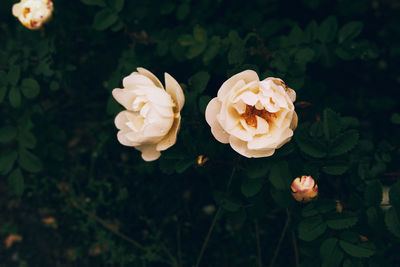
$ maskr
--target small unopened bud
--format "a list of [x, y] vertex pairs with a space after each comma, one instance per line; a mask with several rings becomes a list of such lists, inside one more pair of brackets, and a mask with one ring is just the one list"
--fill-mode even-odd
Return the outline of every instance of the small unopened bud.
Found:
[[309, 202], [318, 195], [318, 187], [314, 180], [311, 176], [303, 176], [299, 177], [295, 178], [291, 186], [292, 194], [295, 199], [300, 202]]
[[42, 28], [43, 24], [49, 21], [52, 15], [53, 9], [54, 9], [52, 0], [21, 0], [21, 2], [14, 4], [12, 8], [12, 14], [19, 19], [22, 24], [29, 29], [33, 30], [37, 30]]

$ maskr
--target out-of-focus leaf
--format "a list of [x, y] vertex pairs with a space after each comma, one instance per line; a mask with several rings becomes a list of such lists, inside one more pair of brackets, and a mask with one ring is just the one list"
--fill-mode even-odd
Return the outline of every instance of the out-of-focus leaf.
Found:
[[358, 21], [353, 21], [346, 24], [339, 30], [338, 35], [338, 40], [339, 44], [349, 40], [351, 40], [357, 37], [362, 31], [363, 27], [363, 23]]
[[345, 252], [354, 257], [363, 258], [369, 257], [375, 254], [376, 250], [375, 245], [371, 242], [359, 244], [354, 244], [347, 241], [341, 240], [340, 239], [339, 243], [341, 247]]
[[358, 142], [359, 136], [358, 132], [355, 130], [349, 130], [338, 136], [334, 139], [332, 143], [331, 150], [329, 151], [329, 155], [334, 156], [336, 156], [344, 154], [351, 150], [356, 146]]
[[8, 125], [0, 128], [0, 143], [8, 143], [12, 141], [16, 136], [17, 132], [17, 129], [13, 126]]
[[97, 12], [95, 16], [94, 15], [93, 26], [96, 30], [102, 31], [108, 28], [117, 21], [118, 18], [117, 14], [106, 8]]
[[1, 154], [0, 157], [0, 175], [5, 175], [10, 172], [18, 156], [18, 153], [15, 151], [8, 151], [6, 152]]
[[322, 244], [320, 248], [320, 253], [322, 260], [323, 264], [321, 265], [324, 267], [338, 267], [341, 262], [343, 258], [343, 253], [339, 246], [338, 239], [336, 238], [327, 238]]
[[262, 178], [254, 179], [244, 178], [242, 182], [241, 189], [241, 191], [245, 197], [251, 197], [257, 194], [261, 189], [264, 183], [264, 179]]
[[305, 241], [310, 241], [314, 240], [324, 233], [327, 227], [326, 223], [323, 220], [322, 216], [318, 215], [313, 217], [308, 217], [300, 221], [298, 228], [299, 234], [299, 238]]
[[18, 162], [22, 169], [23, 169], [29, 172], [36, 173], [34, 172], [39, 172], [42, 168], [42, 163], [40, 159], [38, 157], [27, 150], [25, 149], [21, 149], [19, 152]]
[[18, 196], [22, 196], [24, 189], [24, 178], [20, 169], [18, 168], [17, 167], [8, 177], [8, 184], [11, 190]]
[[26, 78], [22, 80], [21, 89], [23, 95], [27, 98], [32, 99], [36, 97], [39, 93], [40, 91], [40, 87], [38, 83], [35, 79], [30, 78]]
[[338, 23], [336, 17], [332, 16], [329, 16], [320, 24], [318, 34], [318, 38], [321, 42], [325, 43], [333, 41], [335, 39], [337, 30], [338, 28]]

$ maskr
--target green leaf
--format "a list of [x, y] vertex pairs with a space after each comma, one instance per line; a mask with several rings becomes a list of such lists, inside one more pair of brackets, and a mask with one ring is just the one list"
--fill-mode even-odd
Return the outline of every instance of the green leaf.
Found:
[[205, 114], [205, 111], [208, 104], [211, 100], [212, 99], [211, 97], [207, 95], [204, 95], [199, 98], [199, 104], [198, 102], [200, 112], [203, 114]]
[[269, 176], [269, 179], [272, 185], [277, 189], [283, 190], [287, 190], [290, 188], [291, 180], [291, 176], [288, 164], [286, 161], [283, 160], [272, 164]]
[[379, 180], [375, 179], [375, 180], [369, 182], [365, 190], [364, 191], [364, 196], [365, 204], [368, 206], [373, 206], [378, 205], [381, 203], [382, 197], [382, 185]]
[[328, 174], [333, 175], [341, 175], [345, 173], [349, 168], [350, 167], [346, 164], [342, 163], [343, 164], [337, 163], [335, 163], [330, 165], [324, 166], [322, 167], [322, 171]]
[[313, 59], [315, 54], [313, 49], [306, 47], [307, 48], [302, 48], [298, 50], [295, 56], [295, 62], [299, 64], [305, 64], [309, 62]]
[[298, 228], [299, 233], [299, 237], [301, 240], [308, 241], [312, 241], [314, 240], [324, 233], [327, 227], [326, 223], [323, 220], [321, 215], [313, 217], [308, 217], [300, 221]]
[[27, 150], [25, 149], [21, 149], [19, 152], [18, 162], [21, 168], [25, 170], [33, 173], [38, 172], [42, 169], [42, 163], [40, 159], [36, 156]]
[[194, 38], [197, 42], [201, 42], [203, 43], [207, 42], [207, 33], [205, 29], [197, 25], [196, 25], [193, 30], [193, 34]]
[[245, 197], [251, 197], [257, 194], [261, 189], [264, 183], [264, 178], [252, 179], [244, 178], [242, 182], [241, 189], [241, 191]]
[[369, 242], [367, 243], [357, 244], [353, 244], [347, 241], [341, 240], [340, 239], [339, 243], [342, 249], [348, 254], [354, 257], [360, 258], [364, 258], [369, 257], [375, 254], [376, 249], [373, 243]]
[[346, 258], [348, 259], [345, 259], [343, 263], [343, 267], [364, 267], [364, 266], [360, 260], [361, 259], [354, 258], [350, 258], [352, 259]]
[[315, 207], [314, 203], [309, 203], [302, 209], [301, 214], [304, 217], [308, 217], [317, 215], [319, 213], [317, 209]]
[[189, 91], [190, 90], [192, 89], [195, 91], [199, 94], [201, 94], [206, 88], [210, 77], [209, 73], [204, 71], [199, 71], [201, 72], [198, 72], [194, 75], [189, 78], [188, 83], [190, 87]]
[[307, 26], [304, 32], [304, 41], [307, 43], [313, 42], [317, 37], [318, 35], [319, 28], [317, 23], [313, 19]]
[[21, 89], [23, 95], [27, 98], [32, 99], [36, 97], [39, 93], [40, 91], [40, 87], [37, 81], [33, 79], [29, 78], [27, 78], [22, 80]]
[[290, 32], [287, 37], [287, 45], [290, 46], [296, 46], [302, 43], [304, 39], [304, 34], [301, 28], [297, 25], [295, 25]]
[[182, 159], [177, 162], [176, 165], [175, 169], [178, 174], [183, 173], [189, 168], [197, 161], [193, 159], [184, 158], [186, 159]]
[[25, 130], [23, 131], [19, 131], [18, 138], [19, 144], [20, 146], [25, 148], [32, 149], [36, 146], [36, 138], [29, 130]]
[[337, 30], [338, 28], [338, 23], [336, 17], [332, 16], [329, 16], [323, 21], [319, 27], [318, 35], [318, 39], [322, 42], [324, 43], [331, 42], [335, 39]]
[[96, 14], [94, 17], [93, 24], [93, 26], [96, 30], [100, 31], [104, 30], [108, 28], [117, 21], [118, 17], [117, 14], [108, 9], [103, 9], [96, 13]]
[[319, 142], [315, 139], [311, 139], [308, 135], [306, 130], [303, 128], [298, 127], [300, 128], [296, 130], [295, 135], [295, 140], [298, 146], [302, 152], [312, 157], [317, 158], [322, 158], [328, 155], [325, 150], [325, 149], [320, 142]]
[[347, 212], [349, 213], [344, 212], [343, 213], [337, 214], [332, 218], [328, 219], [326, 222], [328, 227], [332, 229], [337, 230], [345, 229], [349, 228], [353, 226], [357, 223], [358, 219], [356, 215], [353, 213]]
[[392, 204], [399, 212], [400, 208], [400, 180], [393, 185], [391, 187], [389, 192], [389, 196], [390, 204]]
[[234, 212], [238, 211], [241, 207], [242, 205], [236, 200], [231, 197], [233, 196], [231, 196], [226, 193], [218, 191], [215, 191], [214, 194], [214, 198], [217, 204], [227, 211]]
[[333, 140], [331, 148], [329, 152], [330, 157], [331, 156], [336, 156], [344, 154], [348, 152], [354, 148], [357, 144], [358, 143], [359, 135], [357, 131], [355, 130], [349, 130], [339, 135]]
[[4, 99], [7, 92], [7, 88], [8, 89], [6, 86], [2, 86], [2, 88], [0, 85], [0, 104], [2, 103]]
[[265, 177], [267, 175], [271, 168], [271, 164], [262, 159], [251, 159], [253, 160], [249, 161], [249, 165], [245, 168], [245, 174], [247, 178], [254, 179]]
[[357, 37], [362, 31], [363, 27], [363, 23], [358, 21], [354, 21], [346, 24], [339, 30], [338, 35], [338, 40], [339, 44], [340, 44], [346, 41], [351, 40]]
[[116, 32], [120, 30], [124, 27], [124, 23], [120, 20], [119, 20], [111, 27], [111, 31]]
[[94, 5], [104, 7], [106, 6], [106, 4], [104, 0], [82, 0], [80, 1], [87, 5]]
[[8, 184], [12, 192], [16, 194], [18, 196], [22, 196], [24, 189], [24, 178], [20, 169], [18, 168], [17, 167], [8, 177]]
[[290, 190], [279, 190], [274, 187], [270, 187], [270, 192], [271, 196], [278, 207], [283, 208], [288, 208], [295, 203], [294, 199], [290, 192]]
[[5, 175], [10, 172], [13, 167], [14, 163], [16, 160], [18, 156], [18, 153], [15, 151], [9, 151], [0, 155], [0, 175]]
[[19, 108], [21, 104], [21, 95], [20, 91], [17, 87], [13, 87], [9, 92], [9, 101], [11, 106], [15, 108]]
[[398, 215], [398, 214], [394, 208], [393, 207], [386, 211], [384, 219], [385, 221], [385, 223], [390, 232], [392, 233], [399, 238], [400, 238], [400, 218]]
[[[396, 113], [392, 114], [392, 115], [390, 119], [390, 121], [394, 124], [400, 125], [400, 115], [399, 113]], [[0, 99], [0, 104], [1, 102], [1, 97]]]
[[112, 7], [116, 12], [120, 12], [122, 10], [124, 6], [125, 0], [112, 0], [111, 3], [112, 3]]
[[9, 72], [8, 72], [7, 76], [8, 84], [9, 82], [12, 86], [16, 86], [20, 78], [20, 73], [21, 71], [20, 66], [16, 65], [12, 65], [10, 68]]
[[59, 89], [59, 83], [55, 81], [52, 81], [50, 84], [50, 90], [55, 91]]
[[180, 4], [177, 9], [176, 14], [178, 20], [184, 20], [186, 18], [190, 11], [190, 5], [188, 3], [184, 2], [185, 3]]
[[195, 43], [194, 45], [190, 46], [186, 54], [186, 56], [188, 59], [192, 59], [200, 55], [204, 50], [206, 46], [206, 43]]
[[219, 51], [221, 46], [221, 38], [218, 36], [213, 36], [208, 43], [207, 47], [203, 55], [203, 62], [205, 65], [209, 64], [211, 60], [215, 58]]
[[322, 260], [322, 267], [335, 267], [339, 266], [339, 265], [343, 259], [343, 253], [339, 246], [337, 238], [327, 238], [321, 245], [320, 249], [320, 253]]
[[5, 126], [0, 128], [0, 143], [8, 143], [12, 141], [16, 137], [17, 131], [16, 127], [12, 126]]
[[340, 132], [341, 126], [340, 121], [341, 123], [340, 117], [337, 113], [332, 110], [328, 108], [323, 111], [323, 123], [322, 125], [324, 134], [326, 139], [329, 140], [333, 138]]
[[178, 42], [180, 45], [185, 47], [186, 46], [190, 46], [196, 43], [195, 42], [195, 41], [192, 35], [187, 34], [183, 34], [185, 35], [181, 35], [178, 39]]

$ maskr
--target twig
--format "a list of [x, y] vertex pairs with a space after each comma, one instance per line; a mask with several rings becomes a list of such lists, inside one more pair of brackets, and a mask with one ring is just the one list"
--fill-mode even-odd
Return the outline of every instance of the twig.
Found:
[[219, 207], [214, 217], [211, 225], [208, 232], [204, 242], [203, 243], [201, 250], [199, 255], [195, 266], [198, 267], [200, 263], [205, 250], [209, 240], [219, 216], [223, 208]]
[[296, 231], [292, 231], [292, 237], [293, 245], [295, 256], [295, 261], [296, 267], [299, 267], [299, 254], [298, 250], [296, 237], [295, 232]]
[[[200, 263], [209, 240], [214, 228], [219, 216], [222, 211], [222, 207], [220, 206], [217, 211], [213, 219], [212, 224], [211, 224], [206, 237], [204, 241], [201, 249], [195, 266], [198, 267]], [[235, 165], [232, 169], [232, 171], [229, 179], [228, 182], [226, 191], [228, 192], [234, 176], [236, 168], [235, 169]]]
[[177, 220], [177, 246], [178, 262], [178, 266], [181, 267], [182, 267], [182, 259], [181, 242], [181, 233], [179, 220]]
[[168, 257], [172, 263], [171, 265], [178, 267], [179, 266], [176, 260], [168, 249], [163, 243], [162, 245], [162, 249]]
[[261, 251], [260, 240], [259, 227], [258, 220], [255, 220], [254, 222], [255, 226], [256, 238], [257, 249], [258, 257], [258, 266], [261, 267], [263, 266], [262, 261], [262, 256]]
[[140, 249], [145, 249], [143, 245], [123, 234], [114, 228], [112, 227], [105, 221], [94, 214], [84, 209], [77, 204], [75, 200], [71, 199], [71, 204], [76, 208], [87, 215], [94, 220], [99, 223], [104, 227], [112, 232], [121, 238], [125, 240], [130, 243], [136, 247]]
[[279, 240], [273, 256], [269, 266], [271, 267], [274, 266], [276, 260], [280, 250], [281, 245], [287, 231], [290, 219], [290, 214], [288, 210], [289, 209], [286, 209], [287, 217], [285, 224], [283, 229]]

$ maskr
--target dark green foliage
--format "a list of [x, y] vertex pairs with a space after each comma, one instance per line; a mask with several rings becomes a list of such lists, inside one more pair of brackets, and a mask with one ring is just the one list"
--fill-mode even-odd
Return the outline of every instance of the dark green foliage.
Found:
[[[400, 61], [400, 10], [395, 1], [341, 0], [310, 0], [298, 1], [278, 0], [228, 1], [159, 0], [149, 1], [102, 0], [54, 1], [55, 10], [52, 18], [41, 31], [28, 31], [10, 12], [15, 1], [0, 1], [0, 239], [2, 243], [11, 234], [20, 234], [24, 239], [8, 248], [0, 246], [0, 266], [195, 266], [211, 224], [215, 222], [199, 266], [262, 266], [268, 266], [276, 253], [274, 266], [295, 266], [299, 254], [299, 266], [400, 266], [400, 145], [399, 80], [398, 68]], [[276, 150], [272, 157], [247, 159], [239, 155], [227, 144], [220, 144], [212, 135], [204, 117], [206, 107], [223, 83], [231, 76], [246, 69], [256, 70], [261, 80], [268, 77], [279, 77], [298, 94], [295, 106], [299, 121], [292, 140]], [[181, 112], [182, 121], [176, 145], [166, 150], [156, 162], [144, 162], [137, 150], [118, 144], [114, 118], [123, 108], [110, 96], [113, 89], [122, 87], [122, 79], [138, 68], [143, 67], [154, 73], [164, 85], [164, 72], [174, 76], [185, 92], [185, 105]], [[297, 203], [292, 196], [290, 188], [293, 178], [311, 174], [318, 186], [319, 194], [311, 203]], [[55, 218], [55, 224], [44, 223], [46, 218]]]

